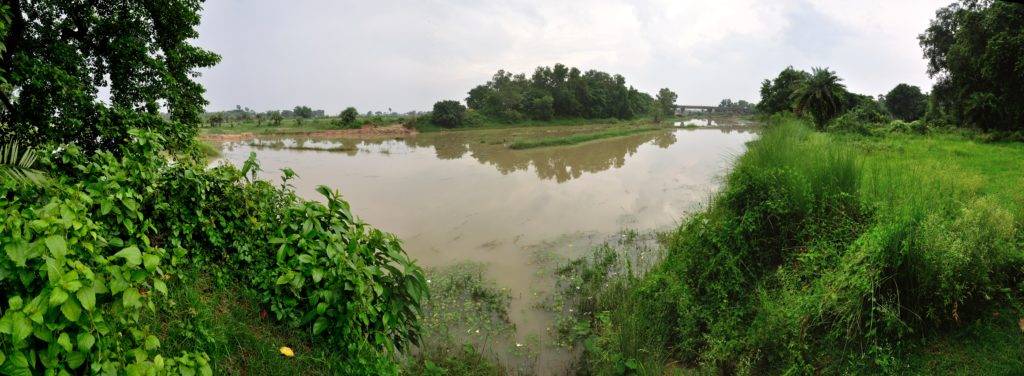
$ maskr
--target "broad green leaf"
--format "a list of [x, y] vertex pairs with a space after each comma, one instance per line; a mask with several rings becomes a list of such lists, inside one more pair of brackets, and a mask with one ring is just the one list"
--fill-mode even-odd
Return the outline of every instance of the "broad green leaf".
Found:
[[126, 265], [134, 267], [140, 265], [142, 261], [142, 256], [141, 252], [135, 245], [124, 248], [113, 256], [116, 258], [118, 257], [126, 259]]
[[95, 307], [96, 300], [95, 293], [95, 289], [92, 287], [79, 289], [76, 293], [76, 296], [84, 309], [91, 312]]
[[25, 340], [32, 332], [32, 325], [30, 320], [21, 312], [13, 312], [9, 311], [6, 313], [12, 317], [10, 317], [12, 328], [12, 337], [17, 341]]
[[67, 332], [62, 332], [59, 336], [57, 340], [57, 344], [61, 346], [66, 352], [71, 352], [73, 349], [70, 337]]
[[54, 287], [50, 294], [49, 301], [49, 307], [57, 307], [64, 303], [68, 299], [69, 295], [66, 291], [59, 287]]
[[95, 343], [95, 337], [91, 333], [87, 332], [81, 332], [77, 337], [77, 344], [80, 351], [89, 351]]
[[142, 304], [140, 300], [141, 296], [137, 289], [133, 288], [129, 288], [124, 291], [122, 296], [123, 300], [123, 305], [126, 307], [142, 307]]
[[313, 333], [314, 335], [318, 335], [324, 331], [327, 327], [328, 325], [328, 321], [326, 317], [321, 316], [314, 322], [313, 329]]
[[0, 365], [3, 365], [6, 360], [6, 357], [3, 351], [0, 351]]
[[154, 281], [153, 279], [153, 286], [155, 290], [163, 294], [163, 295], [167, 295], [168, 293], [167, 287], [164, 281], [159, 279], [155, 279]]
[[160, 263], [160, 259], [158, 255], [152, 254], [147, 253], [142, 256], [145, 269], [149, 271], [154, 271]]
[[146, 337], [144, 346], [148, 350], [155, 350], [159, 348], [160, 346], [160, 342], [158, 338], [152, 335], [150, 335]]
[[74, 299], [69, 299], [61, 305], [61, 311], [68, 320], [75, 322], [77, 322], [80, 316], [81, 312], [81, 307], [78, 302]]
[[18, 310], [22, 308], [23, 306], [23, 299], [19, 296], [13, 296], [8, 299], [8, 305], [10, 310]]
[[76, 369], [80, 367], [85, 362], [86, 358], [86, 354], [81, 351], [77, 351], [69, 354], [66, 359], [69, 367], [72, 369]]
[[56, 235], [52, 235], [45, 239], [46, 246], [54, 257], [59, 260], [63, 259], [67, 252], [67, 245], [64, 237]]
[[319, 268], [314, 268], [312, 271], [312, 277], [314, 282], [317, 283], [321, 281], [324, 276], [324, 272], [323, 269]]
[[6, 253], [9, 259], [14, 262], [16, 266], [21, 267], [25, 267], [27, 261], [29, 257], [29, 247], [27, 243], [21, 242], [17, 242], [17, 243], [5, 245], [5, 249]]

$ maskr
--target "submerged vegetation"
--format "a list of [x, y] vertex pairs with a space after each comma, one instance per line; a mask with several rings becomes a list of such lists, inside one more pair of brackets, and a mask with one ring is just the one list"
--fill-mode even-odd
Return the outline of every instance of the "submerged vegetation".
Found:
[[510, 149], [525, 149], [541, 147], [573, 145], [585, 142], [613, 137], [617, 137], [650, 131], [665, 129], [662, 127], [636, 127], [616, 129], [610, 129], [592, 133], [574, 134], [565, 136], [516, 141], [509, 144]]

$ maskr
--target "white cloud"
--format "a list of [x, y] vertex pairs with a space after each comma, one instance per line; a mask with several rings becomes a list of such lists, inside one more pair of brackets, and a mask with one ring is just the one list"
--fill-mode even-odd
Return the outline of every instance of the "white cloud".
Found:
[[224, 62], [204, 75], [212, 108], [227, 108], [239, 104], [261, 110], [307, 104], [333, 112], [351, 104], [362, 110], [394, 110], [426, 109], [438, 98], [463, 98], [470, 87], [485, 81], [498, 69], [529, 73], [536, 66], [558, 63], [623, 74], [630, 84], [649, 92], [668, 86], [680, 93], [680, 102], [711, 104], [725, 97], [756, 100], [760, 82], [790, 64], [805, 69], [824, 65], [838, 71], [851, 89], [872, 95], [884, 92], [900, 81], [930, 87], [916, 38], [943, 2], [926, 0], [853, 2], [816, 0], [766, 1], [744, 0], [696, 1], [645, 0], [545, 1], [537, 0], [485, 2], [440, 0], [419, 2], [220, 0], [206, 3], [199, 44], [224, 55]]

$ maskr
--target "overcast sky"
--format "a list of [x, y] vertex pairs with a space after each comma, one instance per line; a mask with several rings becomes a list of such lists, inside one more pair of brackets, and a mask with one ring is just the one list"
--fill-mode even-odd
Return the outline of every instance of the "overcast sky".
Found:
[[932, 88], [917, 39], [938, 8], [949, 4], [950, 0], [847, 1], [801, 0], [732, 0], [566, 1], [540, 0], [512, 1], [458, 1], [214, 0], [205, 2], [198, 44], [223, 56], [221, 64], [202, 72], [211, 111], [243, 106], [256, 110], [283, 109], [302, 104], [335, 113], [347, 106], [376, 111], [428, 110], [437, 99], [464, 99], [469, 89], [488, 80], [497, 69], [531, 73], [536, 66], [559, 64], [623, 74], [628, 84], [650, 93], [667, 86], [679, 94], [678, 104], [717, 104], [723, 97], [757, 102], [760, 82], [789, 65], [805, 70], [817, 65], [834, 69], [852, 91], [873, 95], [884, 93], [900, 82]]

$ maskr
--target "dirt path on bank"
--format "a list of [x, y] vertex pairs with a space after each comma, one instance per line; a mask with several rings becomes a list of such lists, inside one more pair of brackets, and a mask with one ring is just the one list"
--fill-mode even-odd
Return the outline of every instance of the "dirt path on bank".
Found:
[[366, 139], [390, 137], [403, 137], [418, 134], [415, 130], [409, 129], [404, 127], [400, 124], [393, 124], [385, 126], [366, 126], [356, 129], [323, 130], [315, 131], [287, 131], [260, 133], [246, 132], [226, 134], [201, 134], [198, 139], [205, 141], [221, 142], [240, 141], [261, 137], [274, 136], [293, 136], [319, 138], [339, 138]]

